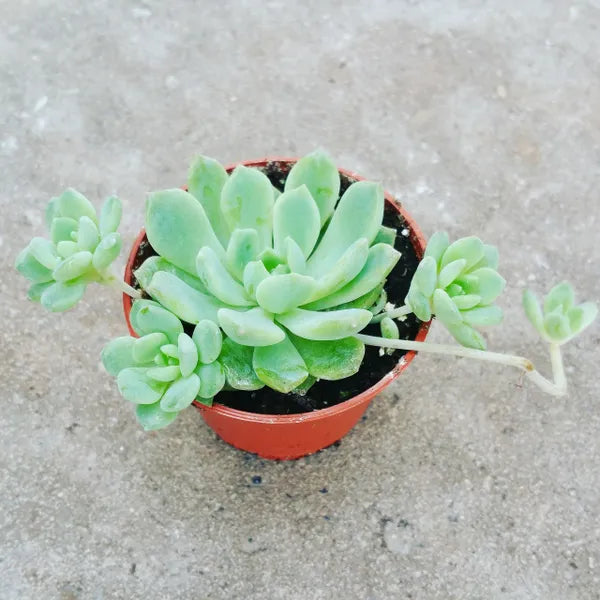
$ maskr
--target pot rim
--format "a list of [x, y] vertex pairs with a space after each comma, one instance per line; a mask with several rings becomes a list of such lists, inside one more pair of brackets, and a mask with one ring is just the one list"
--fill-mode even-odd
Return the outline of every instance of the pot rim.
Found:
[[[316, 421], [351, 410], [356, 406], [373, 397], [384, 389], [399, 376], [415, 357], [416, 351], [410, 351], [402, 356], [394, 368], [376, 383], [356, 396], [330, 407], [309, 412], [286, 415], [254, 413], [231, 408], [216, 402], [210, 407], [194, 400], [193, 404], [200, 410], [214, 412], [233, 419], [248, 422], [255, 422], [276, 424], [281, 423]], [[401, 203], [390, 194], [384, 190], [385, 201], [397, 210], [408, 226], [409, 232], [409, 239], [419, 259], [422, 258], [426, 245], [426, 239], [418, 226], [411, 216], [406, 212]], [[232, 171], [238, 165], [253, 167], [265, 166], [268, 162], [280, 162], [293, 163], [298, 162], [299, 158], [282, 157], [276, 156], [252, 160], [241, 161], [229, 164], [225, 168], [228, 173]], [[132, 245], [125, 270], [124, 279], [130, 285], [133, 277], [133, 264], [139, 247], [146, 235], [143, 227]], [[133, 301], [131, 297], [123, 293], [123, 307], [127, 325], [131, 334], [135, 335], [130, 323], [129, 316]], [[414, 340], [419, 341], [424, 341], [428, 333], [431, 321], [422, 323]], [[356, 181], [362, 181], [366, 179], [352, 171], [338, 167], [338, 173]]]

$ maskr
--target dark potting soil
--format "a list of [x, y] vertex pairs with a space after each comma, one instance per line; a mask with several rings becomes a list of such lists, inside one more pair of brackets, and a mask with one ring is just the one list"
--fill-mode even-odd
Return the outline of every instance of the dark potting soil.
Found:
[[[220, 404], [243, 411], [266, 414], [297, 414], [327, 408], [349, 399], [363, 392], [375, 384], [394, 368], [406, 352], [401, 350], [381, 356], [378, 347], [366, 346], [365, 355], [359, 372], [352, 376], [338, 381], [329, 381], [321, 380], [315, 383], [304, 396], [293, 392], [284, 394], [266, 387], [256, 391], [221, 391], [217, 397]], [[419, 261], [410, 239], [409, 230], [408, 225], [394, 207], [386, 201], [383, 223], [387, 226], [397, 228], [397, 234], [394, 246], [401, 254], [399, 261], [388, 277], [385, 287], [389, 301], [399, 306], [403, 304], [412, 276], [416, 269]], [[276, 188], [282, 190], [290, 166], [287, 162], [274, 161], [267, 164], [262, 170]], [[421, 323], [412, 313], [404, 321], [397, 321], [401, 339], [415, 339]], [[146, 239], [140, 246], [134, 262], [134, 270], [138, 268], [147, 257], [157, 254]], [[340, 195], [356, 180], [342, 174]], [[362, 333], [381, 336], [379, 325], [375, 324], [367, 327]], [[191, 335], [194, 326], [184, 324], [186, 331]], [[134, 276], [133, 286], [140, 288]]]

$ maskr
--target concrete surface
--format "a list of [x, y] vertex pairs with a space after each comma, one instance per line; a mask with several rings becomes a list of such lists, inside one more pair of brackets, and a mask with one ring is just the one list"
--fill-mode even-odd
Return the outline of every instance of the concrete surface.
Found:
[[[598, 194], [600, 155], [600, 6], [597, 1], [414, 2], [152, 1], [0, 1], [0, 139], [2, 391], [0, 458], [0, 599], [372, 599], [600, 599], [600, 418], [598, 368], [599, 325], [565, 349], [572, 393], [557, 401], [520, 382], [518, 373], [499, 367], [420, 355], [395, 385], [372, 405], [365, 420], [337, 447], [294, 463], [269, 463], [218, 442], [192, 409], [161, 434], [144, 435], [99, 364], [100, 347], [111, 337], [125, 333], [119, 297], [106, 288], [90, 291], [80, 306], [66, 315], [50, 315], [25, 301], [26, 284], [11, 269], [16, 251], [42, 230], [41, 212], [49, 197], [71, 184], [97, 202], [116, 191], [127, 203], [123, 234], [131, 242], [142, 220], [144, 195], [148, 190], [182, 184], [190, 158], [199, 151], [227, 162], [273, 154], [299, 155], [322, 145], [344, 166], [381, 181], [402, 199], [427, 234], [443, 226], [453, 237], [473, 233], [499, 246], [508, 289], [504, 296], [505, 324], [488, 335], [490, 347], [528, 355], [547, 372], [547, 356], [520, 312], [519, 297], [525, 283], [540, 291], [568, 276], [585, 298], [598, 299]], [[448, 339], [436, 326], [431, 339]]]

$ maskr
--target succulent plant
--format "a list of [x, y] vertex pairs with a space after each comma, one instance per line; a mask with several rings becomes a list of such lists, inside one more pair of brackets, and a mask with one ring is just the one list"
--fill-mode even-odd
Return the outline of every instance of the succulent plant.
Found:
[[499, 324], [502, 319], [502, 311], [494, 302], [504, 288], [505, 280], [497, 273], [498, 253], [494, 246], [484, 244], [479, 238], [473, 236], [461, 238], [450, 245], [448, 235], [444, 232], [437, 232], [430, 238], [424, 255], [413, 277], [405, 302], [420, 320], [427, 321], [434, 315], [442, 322], [457, 341], [464, 346], [485, 350], [486, 342], [476, 328]]
[[119, 254], [121, 247], [121, 236], [116, 232], [121, 216], [121, 204], [118, 198], [110, 197], [105, 201], [99, 219], [92, 204], [81, 193], [68, 188], [63, 194], [51, 200], [46, 211], [46, 223], [50, 233], [50, 239], [35, 237], [17, 257], [15, 263], [15, 268], [32, 283], [28, 292], [29, 298], [42, 304], [46, 309], [57, 312], [69, 309], [81, 299], [88, 284], [94, 281], [107, 282], [112, 276], [108, 274], [107, 269]]
[[[390, 243], [377, 241], [382, 225], [384, 198], [381, 185], [362, 181], [351, 184], [338, 202], [340, 183], [338, 170], [328, 156], [318, 151], [298, 161], [290, 171], [283, 192], [277, 198], [269, 179], [259, 170], [239, 165], [229, 177], [217, 162], [204, 157], [197, 159], [190, 172], [189, 192], [177, 188], [150, 194], [146, 214], [146, 231], [149, 242], [160, 257], [151, 257], [134, 273], [143, 288], [155, 301], [191, 325], [207, 320], [221, 328], [231, 343], [252, 349], [251, 366], [257, 380], [285, 394], [299, 386], [310, 376], [337, 380], [358, 371], [365, 346], [352, 336], [368, 325], [373, 315], [368, 309], [379, 297], [383, 283], [400, 256]], [[229, 385], [240, 387], [234, 376]], [[245, 350], [247, 364], [251, 357]]]
[[534, 293], [526, 289], [523, 295], [523, 304], [525, 312], [529, 320], [545, 341], [561, 345], [569, 341], [590, 325], [597, 315], [598, 311], [597, 304], [590, 302], [585, 302], [576, 306], [574, 291], [569, 282], [563, 281], [551, 289], [544, 299], [542, 308]]
[[191, 336], [185, 333], [181, 321], [173, 314], [155, 302], [147, 300], [136, 300], [132, 308], [130, 319], [138, 338], [127, 336], [115, 338], [104, 347], [102, 354], [102, 361], [107, 371], [116, 377], [119, 390], [123, 397], [137, 405], [136, 416], [146, 430], [158, 429], [171, 423], [180, 411], [187, 407], [196, 399], [211, 406], [213, 397], [222, 389], [225, 382], [225, 374], [222, 364], [217, 360], [222, 348], [222, 335], [219, 327], [209, 320], [200, 321], [195, 327]]

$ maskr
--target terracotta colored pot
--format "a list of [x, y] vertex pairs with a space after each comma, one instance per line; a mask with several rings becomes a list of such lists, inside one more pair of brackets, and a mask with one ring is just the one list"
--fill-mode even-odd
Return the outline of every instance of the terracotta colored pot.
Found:
[[[306, 413], [287, 415], [274, 415], [245, 412], [215, 403], [211, 408], [195, 402], [205, 421], [224, 441], [239, 449], [251, 452], [268, 459], [294, 459], [313, 453], [338, 441], [357, 423], [374, 397], [396, 379], [414, 358], [415, 352], [408, 352], [400, 360], [395, 368], [374, 385], [357, 396], [328, 408]], [[410, 234], [409, 238], [418, 257], [422, 257], [426, 243], [424, 237], [417, 226], [401, 205], [386, 192], [386, 203], [394, 207], [407, 223]], [[143, 229], [133, 244], [125, 272], [125, 281], [131, 284], [133, 265], [139, 246], [146, 238]], [[263, 167], [268, 163], [274, 161], [285, 163], [290, 167], [298, 160], [278, 157], [238, 163], [252, 167]], [[129, 318], [132, 299], [124, 293], [123, 300], [125, 316], [130, 333], [137, 337], [131, 326]], [[428, 323], [421, 326], [415, 339], [421, 342], [426, 337], [429, 327]], [[349, 171], [339, 169], [340, 173], [354, 180], [365, 179]], [[227, 169], [230, 173], [236, 165], [231, 165]]]

